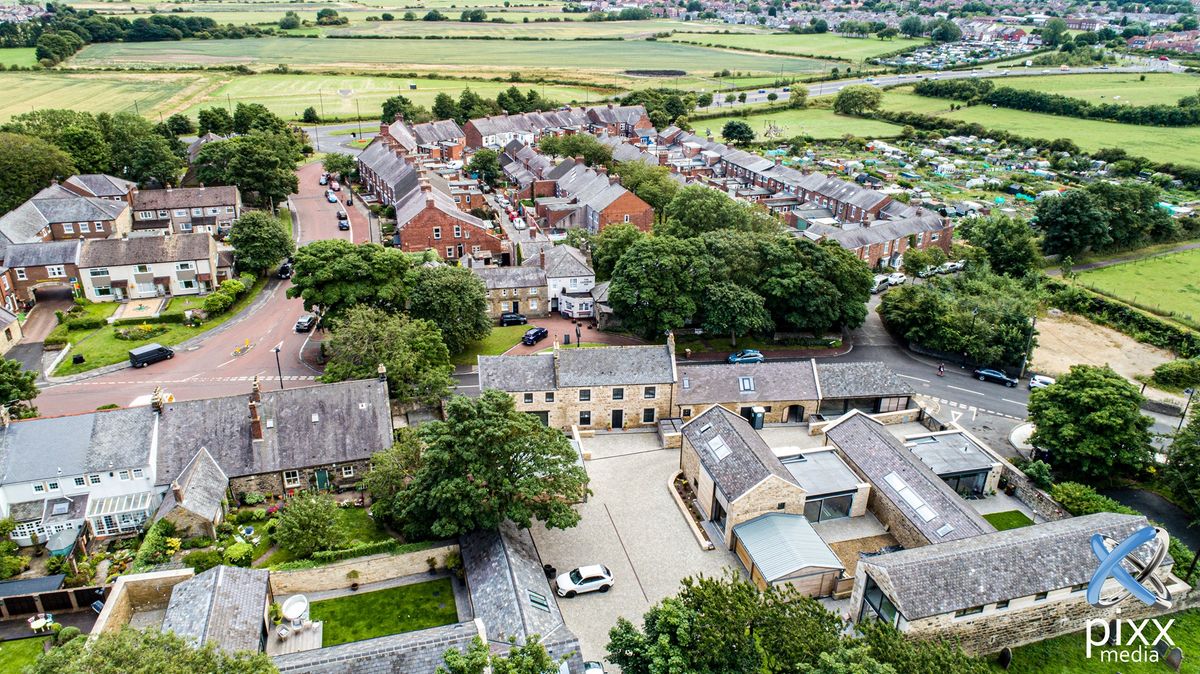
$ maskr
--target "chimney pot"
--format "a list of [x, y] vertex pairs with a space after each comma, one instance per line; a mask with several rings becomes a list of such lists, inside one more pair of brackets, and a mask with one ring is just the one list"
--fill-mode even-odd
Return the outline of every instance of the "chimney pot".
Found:
[[171, 487], [172, 492], [177, 504], [183, 502], [183, 490], [178, 482], [172, 482]]
[[546, 264], [545, 257], [545, 251], [546, 250], [542, 249], [539, 254], [540, 259], [539, 264], [544, 270]]
[[599, 166], [595, 168], [596, 172], [600, 174], [601, 175], [607, 175], [608, 171], [607, 167], [603, 166]]

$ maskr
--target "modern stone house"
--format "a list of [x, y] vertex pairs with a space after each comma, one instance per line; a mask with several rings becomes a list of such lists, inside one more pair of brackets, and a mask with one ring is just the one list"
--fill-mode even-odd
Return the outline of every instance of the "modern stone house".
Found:
[[666, 345], [577, 348], [554, 345], [552, 353], [521, 356], [484, 356], [479, 358], [479, 380], [481, 389], [495, 388], [511, 394], [518, 410], [533, 414], [551, 427], [567, 429], [575, 425], [582, 429], [613, 429], [653, 426], [670, 415], [675, 377], [674, 340], [670, 337]]
[[162, 624], [162, 630], [173, 632], [199, 647], [209, 642], [229, 653], [245, 651], [256, 652], [261, 650], [266, 639], [269, 622], [267, 611], [271, 601], [271, 593], [268, 570], [252, 569], [221, 565], [198, 574], [173, 586]]
[[[1081, 630], [1089, 619], [1139, 619], [1165, 612], [1132, 599], [1107, 609], [1092, 606], [1086, 599], [1086, 589], [1097, 563], [1089, 542], [1094, 533], [1120, 540], [1148, 525], [1145, 517], [1110, 513], [1098, 513], [977, 536], [865, 558], [857, 566], [851, 606], [853, 620], [881, 619], [912, 638], [954, 640], [970, 653], [984, 654]], [[1174, 574], [1170, 557], [1157, 573], [1178, 603], [1191, 589]], [[1116, 581], [1110, 578], [1105, 586], [1116, 587]]]
[[816, 375], [820, 396], [819, 414], [827, 418], [839, 416], [850, 410], [859, 410], [870, 414], [903, 410], [912, 407], [913, 388], [898, 377], [892, 369], [882, 362], [836, 362], [816, 361]]
[[544, 317], [550, 313], [546, 276], [542, 269], [534, 267], [517, 267], [471, 266], [471, 271], [481, 278], [486, 288], [487, 294], [487, 313], [491, 319], [498, 320], [501, 314], [508, 312], [519, 313], [532, 317]]

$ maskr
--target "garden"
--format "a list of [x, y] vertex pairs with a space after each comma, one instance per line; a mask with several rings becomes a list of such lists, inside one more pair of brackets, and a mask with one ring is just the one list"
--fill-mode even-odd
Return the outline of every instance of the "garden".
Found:
[[1013, 510], [986, 514], [982, 517], [995, 527], [998, 531], [1002, 531], [1025, 527], [1034, 524], [1033, 520], [1022, 512], [1017, 510]]
[[323, 622], [323, 647], [446, 625], [458, 621], [457, 610], [450, 578], [433, 580], [376, 591], [354, 594], [313, 602], [310, 609], [311, 620]]
[[[1173, 670], [1162, 662], [1102, 662], [1094, 653], [1091, 659], [1086, 657], [1086, 635], [1080, 632], [1051, 639], [1016, 648], [1008, 671], [1014, 674], [1162, 674]], [[1191, 610], [1167, 616], [1175, 621], [1169, 629], [1169, 636], [1185, 655], [1185, 663], [1195, 658], [1200, 652], [1200, 611]], [[1194, 667], [1188, 665], [1181, 671], [1194, 671]], [[1120, 650], [1135, 650], [1128, 647]], [[1159, 618], [1160, 622], [1165, 622], [1165, 618]], [[997, 665], [996, 671], [1001, 671]]]
[[35, 637], [24, 639], [0, 642], [0, 674], [20, 674], [26, 666], [32, 665], [43, 652], [45, 637]]

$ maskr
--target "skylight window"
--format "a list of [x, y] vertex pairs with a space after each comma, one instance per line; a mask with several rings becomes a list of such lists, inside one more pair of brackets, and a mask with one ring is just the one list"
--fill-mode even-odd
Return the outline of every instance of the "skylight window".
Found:
[[727, 457], [731, 452], [731, 450], [722, 437], [718, 436], [708, 440], [708, 445], [718, 462]]
[[910, 488], [904, 480], [893, 471], [884, 477], [884, 481], [895, 490], [903, 501], [925, 522], [929, 522], [937, 517], [937, 513], [927, 505], [923, 498]]
[[945, 524], [938, 529], [936, 533], [940, 537], [944, 537], [950, 533], [954, 531], [954, 527], [949, 524]]
[[752, 377], [745, 376], [739, 378], [739, 387], [741, 392], [754, 392], [754, 383]]

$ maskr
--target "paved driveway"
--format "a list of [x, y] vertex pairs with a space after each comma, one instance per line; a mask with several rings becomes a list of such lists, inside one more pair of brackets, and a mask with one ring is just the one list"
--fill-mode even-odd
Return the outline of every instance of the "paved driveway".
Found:
[[586, 465], [594, 495], [578, 507], [583, 519], [576, 528], [561, 532], [535, 525], [533, 535], [543, 561], [556, 566], [560, 573], [586, 563], [603, 563], [612, 571], [617, 582], [608, 594], [596, 593], [558, 600], [567, 625], [580, 640], [585, 660], [601, 660], [605, 656], [609, 630], [622, 615], [640, 626], [643, 613], [654, 603], [677, 592], [681, 578], [702, 574], [710, 576], [720, 575], [725, 567], [743, 570], [733, 553], [719, 549], [707, 552], [700, 549], [668, 491], [667, 480], [678, 470], [679, 450], [660, 450], [656, 433], [626, 432], [599, 435], [583, 442], [584, 451], [593, 453]]

